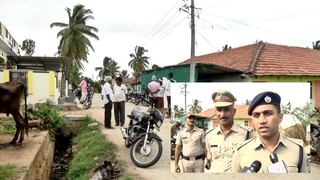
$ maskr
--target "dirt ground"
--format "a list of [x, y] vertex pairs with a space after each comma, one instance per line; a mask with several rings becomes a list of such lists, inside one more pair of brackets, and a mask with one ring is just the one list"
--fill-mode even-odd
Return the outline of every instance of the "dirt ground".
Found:
[[[103, 133], [117, 146], [117, 150], [116, 155], [117, 155], [117, 159], [123, 161], [127, 169], [128, 173], [134, 176], [138, 179], [146, 179], [161, 180], [166, 179], [171, 176], [170, 169], [170, 157], [169, 153], [170, 145], [170, 130], [171, 124], [168, 119], [165, 119], [163, 124], [158, 133], [162, 140], [163, 148], [163, 153], [160, 160], [154, 165], [148, 168], [140, 168], [135, 166], [132, 162], [129, 155], [130, 149], [125, 147], [123, 138], [119, 127], [115, 127], [115, 122], [113, 114], [112, 117], [112, 121], [111, 125], [115, 128], [113, 129], [105, 129], [103, 125], [104, 123], [104, 114], [103, 103], [99, 95], [95, 95], [93, 101], [93, 105], [89, 110], [71, 111], [67, 113], [72, 114], [83, 114], [91, 116], [99, 122]], [[126, 103], [126, 115], [130, 113], [135, 106], [131, 103]], [[125, 128], [129, 120], [127, 116], [125, 122]], [[142, 110], [146, 110], [146, 107], [139, 106]]]

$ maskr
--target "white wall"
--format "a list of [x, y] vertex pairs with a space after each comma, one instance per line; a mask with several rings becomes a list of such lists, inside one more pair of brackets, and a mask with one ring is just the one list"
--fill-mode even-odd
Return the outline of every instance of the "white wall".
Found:
[[49, 96], [49, 73], [45, 72], [42, 73], [38, 72], [33, 72], [33, 93], [28, 95], [28, 103], [34, 104], [37, 103], [41, 103], [46, 102], [47, 98], [48, 99], [52, 100], [55, 104], [57, 104], [59, 95], [60, 95], [59, 91], [55, 83], [55, 95], [53, 96]]

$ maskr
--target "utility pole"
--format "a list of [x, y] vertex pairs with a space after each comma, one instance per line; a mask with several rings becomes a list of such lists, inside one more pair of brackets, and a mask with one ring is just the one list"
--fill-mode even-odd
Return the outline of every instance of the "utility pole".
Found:
[[187, 95], [188, 91], [187, 90], [187, 86], [188, 86], [186, 82], [185, 82], [182, 87], [179, 88], [181, 89], [180, 93], [184, 94], [184, 104], [185, 108], [184, 106], [185, 110], [184, 108], [185, 114], [187, 114]]
[[[195, 59], [195, 14], [194, 10], [195, 10], [194, 0], [191, 0], [191, 5], [184, 4], [184, 5], [178, 10], [183, 11], [189, 14], [190, 14], [191, 18], [191, 24], [190, 22], [191, 30], [191, 48], [190, 65], [190, 78], [189, 76], [190, 82], [194, 82], [195, 80], [195, 64], [196, 66]], [[189, 0], [183, 0], [185, 2]]]
[[195, 80], [195, 27], [194, 10], [194, 0], [191, 0], [191, 7], [190, 5], [191, 11], [191, 49], [190, 66], [190, 82], [194, 82]]

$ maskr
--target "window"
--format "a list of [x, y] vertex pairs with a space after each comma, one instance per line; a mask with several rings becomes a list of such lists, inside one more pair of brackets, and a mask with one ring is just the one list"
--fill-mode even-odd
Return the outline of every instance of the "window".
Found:
[[246, 126], [250, 125], [248, 123], [248, 121], [244, 121], [244, 125]]

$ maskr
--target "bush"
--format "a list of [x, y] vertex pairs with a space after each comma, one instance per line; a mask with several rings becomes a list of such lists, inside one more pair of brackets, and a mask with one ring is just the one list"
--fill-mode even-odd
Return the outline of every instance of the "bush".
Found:
[[35, 118], [40, 120], [41, 122], [41, 126], [39, 127], [43, 130], [49, 130], [49, 132], [51, 136], [52, 137], [61, 126], [63, 124], [64, 118], [59, 112], [56, 106], [55, 107], [51, 101], [47, 101], [46, 103], [38, 104], [37, 104], [32, 108], [28, 110], [32, 115]]

